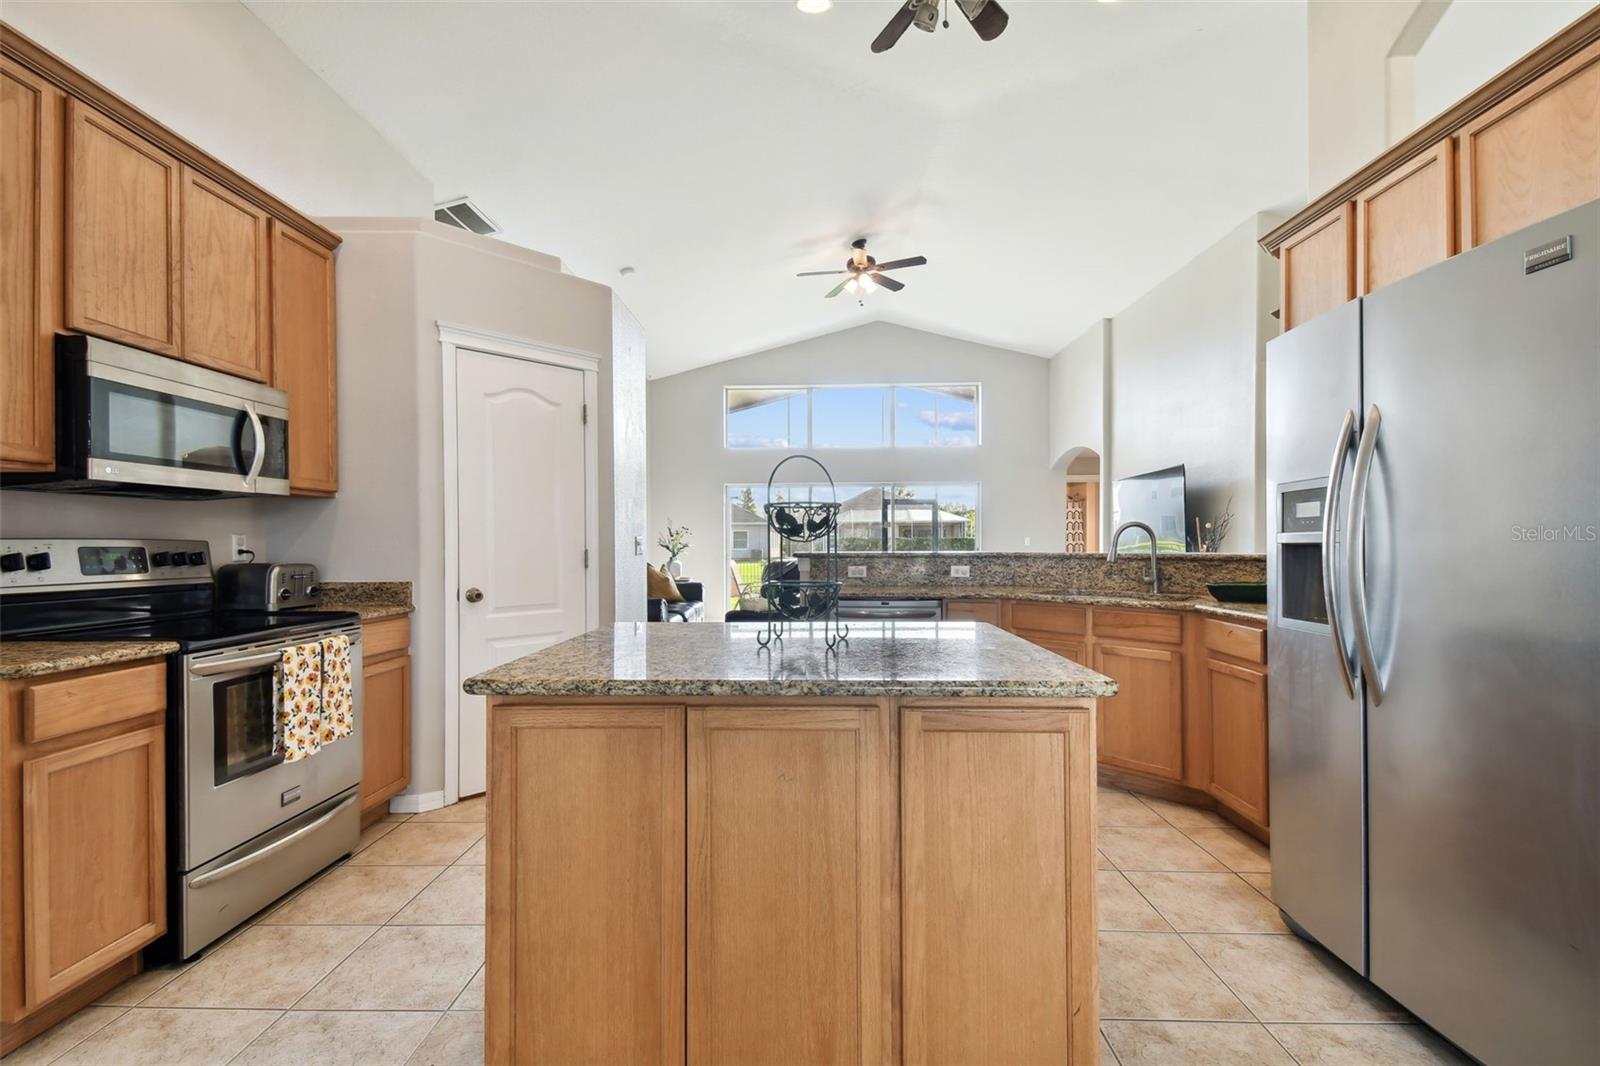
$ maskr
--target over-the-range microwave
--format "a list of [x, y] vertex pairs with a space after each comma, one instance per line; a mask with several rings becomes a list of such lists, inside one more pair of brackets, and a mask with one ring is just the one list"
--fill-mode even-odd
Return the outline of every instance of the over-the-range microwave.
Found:
[[158, 497], [205, 497], [288, 493], [288, 399], [282, 390], [98, 338], [75, 334], [59, 334], [56, 341], [56, 470], [45, 472], [8, 472], [0, 475], [0, 485], [17, 488]]

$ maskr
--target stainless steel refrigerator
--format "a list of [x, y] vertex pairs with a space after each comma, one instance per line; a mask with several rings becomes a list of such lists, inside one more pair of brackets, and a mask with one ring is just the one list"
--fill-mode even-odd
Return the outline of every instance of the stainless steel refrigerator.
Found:
[[1600, 200], [1417, 273], [1290, 331], [1267, 345], [1267, 474], [1273, 533], [1269, 547], [1270, 787], [1274, 897], [1289, 921], [1484, 1063], [1593, 1063], [1600, 1055]]

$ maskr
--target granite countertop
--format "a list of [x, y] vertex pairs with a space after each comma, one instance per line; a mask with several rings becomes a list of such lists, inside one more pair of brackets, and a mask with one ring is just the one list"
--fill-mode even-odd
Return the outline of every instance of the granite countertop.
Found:
[[1230, 619], [1266, 622], [1267, 604], [1223, 603], [1208, 595], [1176, 594], [1136, 594], [1095, 592], [1059, 591], [1032, 586], [994, 586], [963, 584], [940, 584], [897, 586], [854, 585], [846, 581], [841, 591], [842, 598], [916, 598], [950, 600], [975, 599], [1005, 599], [1078, 605], [1148, 609], [1188, 610]]
[[79, 670], [165, 656], [179, 650], [178, 645], [170, 641], [107, 641], [103, 642], [25, 641], [8, 641], [0, 644], [0, 680], [11, 680]]
[[1115, 695], [1118, 686], [1113, 680], [987, 624], [967, 622], [855, 623], [849, 625], [849, 639], [835, 655], [825, 647], [821, 627], [796, 626], [782, 642], [762, 650], [756, 639], [766, 624], [674, 624], [620, 623], [595, 630], [472, 677], [462, 686], [468, 694], [524, 696], [927, 696], [1095, 698]]
[[412, 584], [408, 581], [361, 581], [357, 582], [323, 581], [321, 585], [321, 611], [355, 611], [363, 623], [408, 615], [414, 611], [412, 600]]

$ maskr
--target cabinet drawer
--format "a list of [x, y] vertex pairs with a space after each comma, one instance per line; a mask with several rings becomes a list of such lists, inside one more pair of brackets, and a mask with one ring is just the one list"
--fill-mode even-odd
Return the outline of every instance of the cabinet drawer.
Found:
[[1265, 630], [1213, 619], [1206, 619], [1203, 624], [1203, 639], [1206, 648], [1211, 651], [1257, 663], [1265, 663]]
[[1108, 638], [1177, 644], [1181, 639], [1181, 618], [1175, 613], [1152, 610], [1124, 610], [1096, 608], [1093, 617], [1093, 635], [1097, 638]]
[[164, 661], [145, 665], [96, 673], [81, 674], [31, 685], [27, 689], [23, 710], [23, 738], [31, 744], [166, 710], [167, 701], [167, 671]]
[[1002, 625], [1002, 604], [995, 600], [945, 600], [944, 605], [944, 619], [948, 621], [966, 621], [983, 622], [998, 626]]
[[378, 657], [404, 651], [409, 648], [409, 617], [402, 616], [395, 618], [365, 623], [362, 627], [364, 647], [363, 652], [364, 659], [369, 661]]
[[1087, 632], [1087, 609], [1080, 606], [1019, 601], [1013, 601], [1011, 609], [1011, 623], [1013, 630], [1031, 630], [1046, 633], [1061, 633], [1081, 636]]

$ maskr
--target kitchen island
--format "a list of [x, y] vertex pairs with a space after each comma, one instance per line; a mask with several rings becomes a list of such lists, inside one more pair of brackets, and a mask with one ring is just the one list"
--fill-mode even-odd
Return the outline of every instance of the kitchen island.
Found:
[[470, 678], [465, 691], [489, 697], [489, 765], [486, 1054], [487, 1062], [1095, 1062], [1097, 1049], [1094, 805], [1096, 700], [1116, 693], [1115, 681], [984, 623], [855, 624], [837, 655], [803, 625], [766, 650], [756, 643], [764, 625], [618, 623]]

